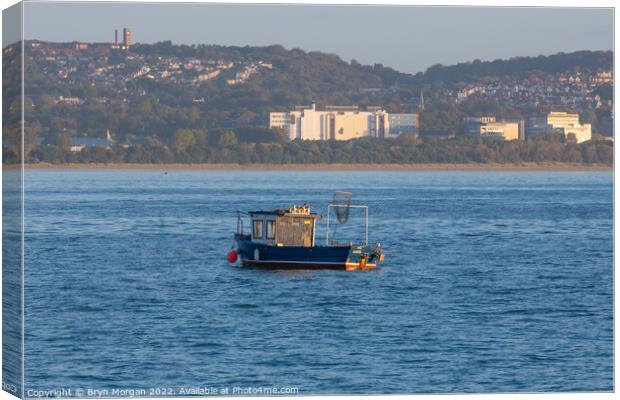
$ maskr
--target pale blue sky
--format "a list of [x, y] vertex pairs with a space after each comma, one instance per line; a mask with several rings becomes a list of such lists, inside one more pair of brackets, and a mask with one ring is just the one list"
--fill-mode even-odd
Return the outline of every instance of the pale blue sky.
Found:
[[317, 50], [336, 54], [348, 61], [355, 59], [364, 64], [382, 63], [405, 72], [419, 72], [436, 63], [449, 64], [477, 59], [486, 60], [581, 50], [610, 50], [613, 45], [613, 9], [557, 8], [491, 8], [469, 7], [277, 5], [124, 3], [91, 3], [27, 2], [25, 6], [25, 39], [98, 42], [113, 41], [115, 28], [132, 27], [134, 42], [150, 43], [165, 40], [178, 44], [265, 45], [280, 44], [288, 48], [298, 47], [308, 51]]

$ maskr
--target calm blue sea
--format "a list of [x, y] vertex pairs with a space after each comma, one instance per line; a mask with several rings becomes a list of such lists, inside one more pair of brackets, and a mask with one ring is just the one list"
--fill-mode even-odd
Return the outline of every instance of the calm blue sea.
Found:
[[[26, 174], [25, 375], [26, 391], [68, 388], [88, 396], [87, 390], [144, 389], [150, 394], [178, 395], [181, 389], [250, 387], [296, 388], [303, 394], [613, 391], [613, 227], [612, 172], [362, 172], [168, 171], [27, 170]], [[370, 241], [382, 243], [387, 257], [380, 270], [359, 272], [275, 272], [243, 269], [225, 262], [236, 223], [234, 210], [271, 209], [309, 201], [317, 212], [323, 213], [335, 190], [352, 191], [356, 202], [370, 206]], [[323, 237], [324, 220], [317, 231]]]

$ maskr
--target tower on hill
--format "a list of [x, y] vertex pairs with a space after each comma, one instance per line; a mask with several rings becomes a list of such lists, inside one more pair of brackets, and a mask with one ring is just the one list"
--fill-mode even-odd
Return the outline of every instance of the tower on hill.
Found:
[[127, 27], [123, 28], [123, 44], [125, 47], [129, 47], [131, 44], [131, 29]]

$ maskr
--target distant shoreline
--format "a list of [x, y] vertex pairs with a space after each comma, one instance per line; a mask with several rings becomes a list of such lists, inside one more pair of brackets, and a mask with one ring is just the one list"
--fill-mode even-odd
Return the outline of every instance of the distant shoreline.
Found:
[[[589, 164], [544, 162], [538, 163], [500, 164], [494, 163], [481, 164], [477, 163], [459, 164], [438, 163], [418, 164], [210, 164], [206, 163], [196, 164], [143, 164], [121, 163], [88, 163], [52, 164], [48, 163], [26, 164], [25, 169], [81, 169], [94, 170], [98, 169], [107, 170], [234, 170], [313, 171], [353, 171], [357, 170], [370, 171], [613, 171], [613, 165], [601, 164]], [[4, 169], [17, 169], [17, 165], [3, 165]]]

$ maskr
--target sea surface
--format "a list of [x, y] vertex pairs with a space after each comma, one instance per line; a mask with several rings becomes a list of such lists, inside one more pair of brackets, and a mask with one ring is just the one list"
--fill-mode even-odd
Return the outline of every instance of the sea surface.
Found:
[[[25, 395], [62, 388], [83, 396], [127, 396], [142, 388], [149, 395], [180, 395], [184, 390], [249, 388], [244, 394], [261, 394], [261, 388], [276, 388], [289, 395], [292, 387], [302, 394], [613, 391], [613, 176], [611, 172], [414, 172], [252, 171], [68, 170], [26, 170], [25, 199]], [[235, 210], [265, 210], [307, 202], [323, 214], [335, 190], [353, 191], [354, 203], [369, 205], [370, 241], [381, 243], [387, 256], [379, 271], [347, 271], [283, 272], [246, 269], [226, 262], [236, 224]], [[323, 239], [325, 219], [317, 227], [317, 235]]]

